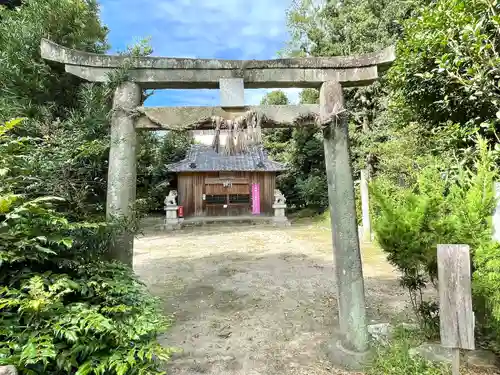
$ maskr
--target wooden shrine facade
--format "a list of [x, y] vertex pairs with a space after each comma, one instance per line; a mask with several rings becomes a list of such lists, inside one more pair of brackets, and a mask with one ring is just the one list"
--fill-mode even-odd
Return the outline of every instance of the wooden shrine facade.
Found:
[[285, 166], [269, 159], [266, 152], [261, 146], [253, 148], [244, 153], [236, 155], [226, 155], [216, 152], [212, 147], [203, 145], [193, 145], [184, 160], [167, 166], [168, 171], [176, 173], [177, 179], [178, 204], [183, 207], [184, 217], [245, 216], [253, 215], [270, 216], [274, 214], [273, 206], [275, 199], [276, 174], [285, 170]]

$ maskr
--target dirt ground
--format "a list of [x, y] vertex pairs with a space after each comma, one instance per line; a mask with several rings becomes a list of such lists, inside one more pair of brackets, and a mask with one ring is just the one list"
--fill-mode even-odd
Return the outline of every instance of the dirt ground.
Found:
[[[276, 374], [313, 375], [344, 373], [333, 368], [325, 355], [324, 345], [338, 335], [335, 285], [330, 231], [315, 225], [297, 225], [284, 229], [261, 226], [237, 226], [233, 225], [187, 229], [174, 233], [156, 232], [136, 239], [134, 268], [154, 293], [163, 299], [166, 313], [175, 316], [175, 323], [162, 341], [165, 345], [181, 348], [183, 352], [174, 356], [168, 373], [178, 375], [208, 374], [213, 375], [272, 375]], [[368, 245], [363, 247], [363, 256], [368, 322], [386, 322], [395, 318], [403, 319], [407, 311], [405, 291], [398, 285], [397, 275], [386, 261], [380, 250]]]

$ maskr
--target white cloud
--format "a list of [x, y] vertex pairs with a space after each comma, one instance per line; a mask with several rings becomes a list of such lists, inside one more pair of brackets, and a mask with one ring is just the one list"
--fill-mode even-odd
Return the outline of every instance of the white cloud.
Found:
[[[111, 30], [110, 39], [114, 49], [122, 49], [139, 37], [151, 36], [151, 42], [155, 56], [245, 59], [265, 59], [274, 58], [279, 50], [284, 47], [288, 39], [286, 24], [286, 10], [290, 7], [292, 0], [154, 0], [101, 0], [102, 17]], [[160, 92], [147, 101], [152, 105], [218, 105], [219, 95], [216, 90], [195, 90], [191, 91], [169, 90], [171, 92]], [[246, 90], [246, 104], [258, 104], [264, 95], [271, 90]], [[292, 102], [297, 102], [300, 90], [294, 89], [285, 90]]]

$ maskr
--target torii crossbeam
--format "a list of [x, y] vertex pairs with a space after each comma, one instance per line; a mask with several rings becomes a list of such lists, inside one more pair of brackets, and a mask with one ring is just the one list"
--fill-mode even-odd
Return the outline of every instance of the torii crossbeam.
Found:
[[[135, 200], [136, 182], [136, 129], [194, 130], [199, 129], [213, 129], [213, 118], [235, 119], [255, 111], [262, 120], [262, 127], [288, 127], [310, 125], [320, 126], [323, 132], [337, 285], [338, 291], [339, 320], [343, 337], [335, 345], [345, 353], [351, 351], [351, 358], [359, 358], [368, 350], [368, 337], [366, 319], [363, 276], [357, 227], [353, 180], [349, 152], [348, 117], [345, 109], [342, 87], [365, 86], [378, 79], [380, 72], [388, 68], [395, 58], [393, 47], [368, 55], [349, 57], [303, 58], [240, 61], [233, 60], [111, 56], [88, 53], [67, 48], [44, 39], [41, 43], [41, 54], [44, 59], [64, 64], [66, 72], [92, 82], [105, 82], [111, 72], [128, 62], [129, 81], [121, 84], [115, 91], [111, 124], [111, 140], [108, 175], [107, 218], [132, 218]], [[221, 89], [221, 107], [173, 107], [155, 108], [141, 107], [142, 90], [147, 89]], [[244, 88], [320, 88], [320, 105], [270, 106], [247, 107], [244, 102]], [[111, 251], [115, 258], [132, 265], [133, 236], [127, 233], [120, 236]]]

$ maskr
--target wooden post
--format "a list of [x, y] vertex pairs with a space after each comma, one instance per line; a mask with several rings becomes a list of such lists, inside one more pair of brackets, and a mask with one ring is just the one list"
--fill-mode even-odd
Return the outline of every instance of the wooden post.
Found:
[[440, 327], [441, 345], [447, 348], [451, 348], [453, 352], [452, 367], [452, 375], [458, 375], [460, 366], [460, 349], [471, 350], [475, 350], [474, 337], [474, 316], [472, 306], [471, 277], [470, 262], [470, 250], [468, 245], [438, 245], [437, 252], [438, 268], [439, 290], [440, 322]]
[[[361, 199], [362, 222], [363, 240], [366, 242], [371, 242], [371, 220], [370, 215], [369, 194], [369, 190], [368, 186], [371, 176], [371, 171], [372, 167], [370, 162], [371, 158], [370, 155], [367, 155], [366, 160], [366, 168], [361, 171], [360, 191]], [[370, 129], [369, 124], [369, 119], [366, 113], [363, 118], [363, 133], [368, 133]]]
[[371, 226], [370, 215], [369, 194], [369, 190], [368, 186], [369, 180], [368, 169], [361, 170], [360, 192], [361, 198], [362, 219], [362, 223], [363, 241], [366, 242], [371, 242]]
[[338, 82], [324, 82], [320, 91], [320, 122], [323, 127], [325, 158], [332, 231], [332, 235], [339, 309], [339, 317], [340, 327], [343, 334], [342, 346], [346, 349], [360, 353], [367, 351], [368, 347], [368, 334], [366, 320], [364, 288], [364, 284], [357, 226], [353, 179], [350, 158], [347, 113], [345, 109], [342, 87]]

